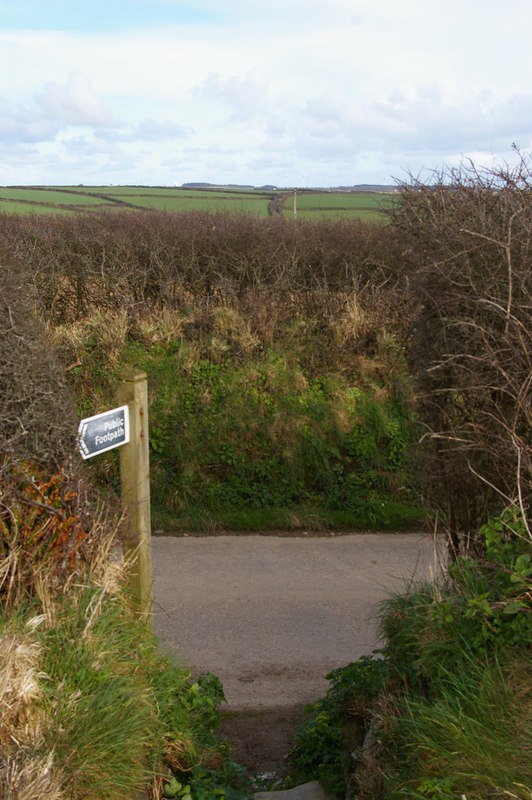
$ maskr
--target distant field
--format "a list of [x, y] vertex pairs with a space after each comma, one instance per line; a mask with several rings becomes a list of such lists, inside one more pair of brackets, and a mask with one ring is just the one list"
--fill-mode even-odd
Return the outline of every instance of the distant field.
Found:
[[215, 212], [229, 212], [250, 213], [267, 216], [272, 193], [267, 193], [256, 191], [241, 191], [193, 190], [159, 187], [99, 187], [79, 186], [77, 187], [26, 187], [0, 188], [0, 212], [23, 214], [93, 211], [107, 209], [141, 209], [178, 212], [192, 210]]
[[[68, 214], [109, 210], [135, 210], [139, 209], [175, 212], [192, 211], [248, 213], [261, 216], [268, 216], [270, 202], [276, 194], [288, 196], [282, 212], [288, 218], [293, 217], [293, 197], [291, 193], [255, 190], [189, 189], [168, 187], [84, 186], [44, 187], [14, 187], [0, 188], [0, 213], [27, 214], [40, 214], [53, 213]], [[301, 192], [297, 196], [297, 217], [305, 219], [333, 218], [359, 218], [371, 220], [382, 220], [382, 208], [390, 207], [394, 196], [388, 193], [368, 192]]]
[[[386, 192], [308, 192], [302, 191], [297, 193], [296, 202], [297, 217], [305, 219], [328, 218], [358, 218], [376, 221], [382, 220], [384, 210], [391, 208], [394, 200], [394, 194]], [[294, 217], [294, 199], [292, 194], [285, 202], [284, 215], [288, 217]]]
[[235, 192], [174, 190], [154, 192], [148, 192], [143, 189], [136, 192], [109, 192], [109, 196], [123, 201], [138, 208], [172, 212], [193, 211], [224, 212], [234, 212], [251, 213], [263, 216], [268, 216], [268, 207], [272, 196], [253, 192], [239, 193]]

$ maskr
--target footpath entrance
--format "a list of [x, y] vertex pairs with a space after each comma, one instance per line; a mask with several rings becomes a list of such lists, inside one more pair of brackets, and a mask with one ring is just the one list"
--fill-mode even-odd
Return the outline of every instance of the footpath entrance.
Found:
[[153, 537], [154, 619], [155, 632], [163, 642], [189, 664], [194, 673], [213, 672], [222, 680], [227, 701], [225, 720], [222, 729], [233, 743], [235, 759], [252, 769], [266, 771], [292, 741], [293, 730], [298, 727], [305, 705], [318, 699], [329, 688], [325, 676], [333, 668], [344, 666], [377, 647], [376, 605], [392, 591], [440, 570], [432, 535], [382, 533], [368, 534], [285, 536], [263, 535]]

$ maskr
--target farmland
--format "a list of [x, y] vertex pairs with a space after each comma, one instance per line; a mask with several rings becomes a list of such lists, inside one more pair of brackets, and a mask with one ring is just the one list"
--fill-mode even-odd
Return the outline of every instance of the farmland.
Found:
[[[325, 218], [332, 219], [358, 218], [368, 221], [379, 221], [383, 219], [383, 211], [392, 207], [394, 199], [394, 194], [390, 192], [362, 191], [351, 192], [345, 191], [341, 192], [329, 191], [324, 192], [312, 191], [297, 192], [296, 203], [297, 217], [307, 219]], [[288, 217], [293, 216], [293, 195], [284, 204], [284, 215]]]
[[[0, 213], [17, 214], [68, 214], [91, 213], [110, 210], [147, 210], [177, 213], [192, 211], [215, 213], [240, 213], [264, 216], [280, 213], [289, 218], [293, 216], [293, 190], [276, 190], [208, 188], [197, 189], [189, 188], [131, 186], [81, 186], [44, 186], [10, 187], [0, 187]], [[297, 216], [306, 219], [330, 219], [359, 218], [368, 221], [383, 219], [382, 210], [391, 205], [394, 196], [390, 193], [380, 192], [315, 191], [299, 190], [297, 197]]]

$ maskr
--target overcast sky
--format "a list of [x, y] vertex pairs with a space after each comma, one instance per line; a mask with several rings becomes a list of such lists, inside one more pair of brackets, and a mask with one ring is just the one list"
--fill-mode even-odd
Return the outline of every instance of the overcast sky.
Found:
[[528, 153], [532, 148], [532, 4], [525, 0], [183, 0], [0, 0], [0, 184], [132, 184], [171, 185], [197, 181], [306, 186], [388, 183], [472, 157], [479, 167], [512, 160], [512, 142]]

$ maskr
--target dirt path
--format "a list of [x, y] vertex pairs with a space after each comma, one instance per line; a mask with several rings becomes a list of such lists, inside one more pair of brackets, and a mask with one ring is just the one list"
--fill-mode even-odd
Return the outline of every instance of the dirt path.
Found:
[[263, 770], [280, 769], [279, 761], [302, 717], [305, 704], [316, 700], [329, 688], [325, 676], [331, 669], [345, 665], [377, 647], [376, 624], [372, 616], [379, 600], [415, 577], [427, 576], [437, 567], [432, 536], [393, 533], [293, 538], [278, 536], [228, 536], [179, 538], [153, 537], [155, 631], [165, 644], [182, 656], [195, 672], [213, 671], [222, 680], [228, 703], [223, 728], [234, 744], [234, 754], [247, 766]]

